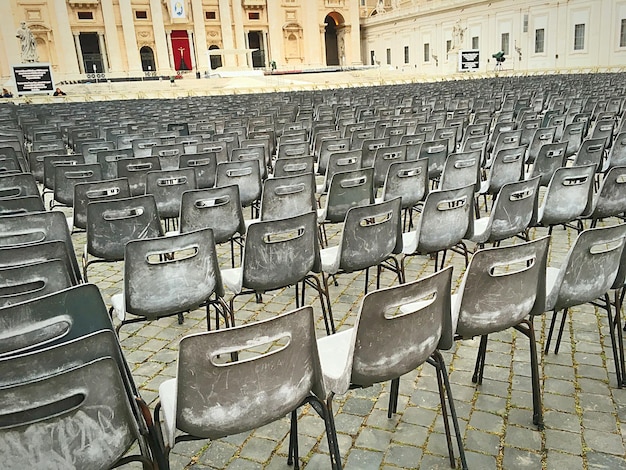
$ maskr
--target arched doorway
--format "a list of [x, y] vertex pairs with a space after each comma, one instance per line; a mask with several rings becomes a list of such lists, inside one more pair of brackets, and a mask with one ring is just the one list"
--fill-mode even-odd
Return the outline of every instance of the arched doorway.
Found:
[[326, 24], [325, 33], [326, 61], [326, 65], [331, 66], [341, 65], [341, 58], [346, 56], [343, 43], [343, 37], [340, 42], [338, 35], [338, 30], [344, 25], [344, 19], [338, 12], [332, 12], [325, 17], [324, 23]]
[[[219, 55], [210, 55], [210, 66], [211, 70], [218, 69], [216, 68], [222, 67], [222, 57]], [[208, 50], [216, 50], [220, 48], [216, 45], [211, 45]]]
[[143, 46], [140, 50], [140, 54], [142, 66], [142, 71], [155, 71], [156, 69], [153, 50], [148, 46]]

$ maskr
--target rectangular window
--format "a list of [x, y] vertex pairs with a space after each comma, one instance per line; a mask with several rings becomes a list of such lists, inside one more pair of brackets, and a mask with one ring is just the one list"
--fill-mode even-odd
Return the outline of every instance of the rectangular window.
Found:
[[79, 11], [78, 13], [77, 11], [78, 19], [81, 20], [93, 20], [93, 12], [89, 11]]
[[376, 59], [375, 55], [375, 51], [371, 50], [370, 53], [370, 60], [371, 64], [369, 65], [375, 65], [375, 61]]
[[574, 30], [574, 50], [584, 50], [585, 44], [585, 24], [576, 24]]
[[138, 19], [146, 19], [148, 18], [147, 13], [147, 11], [143, 10], [138, 10], [136, 11], [135, 12], [135, 17]]
[[476, 49], [475, 50], [479, 49], [479, 37], [477, 36], [473, 36], [471, 40], [472, 45], [472, 49]]
[[528, 32], [528, 22], [529, 18], [528, 14], [524, 14], [523, 19], [523, 32]]
[[251, 20], [259, 20], [260, 18], [260, 13], [258, 12], [249, 12], [248, 14], [248, 18]]
[[407, 64], [409, 63], [409, 46], [404, 46], [404, 63]]
[[205, 18], [208, 20], [215, 20], [216, 18], [216, 12], [214, 11], [206, 11], [205, 14]]
[[626, 19], [621, 19], [620, 38], [620, 47], [626, 47]]
[[386, 58], [387, 60], [386, 62], [389, 66], [391, 63], [391, 50], [392, 49], [388, 48], [386, 50]]
[[448, 60], [448, 54], [452, 47], [452, 41], [450, 40], [446, 40], [446, 60]]
[[545, 29], [541, 28], [542, 29], [536, 29], [535, 32], [535, 53], [544, 53], [545, 51], [544, 41], [545, 37]]
[[501, 51], [503, 51], [505, 55], [509, 55], [509, 40], [510, 36], [508, 32], [506, 33], [502, 33], [501, 36]]
[[424, 62], [429, 62], [430, 60], [430, 44], [428, 43], [424, 43], [423, 48], [423, 57]]

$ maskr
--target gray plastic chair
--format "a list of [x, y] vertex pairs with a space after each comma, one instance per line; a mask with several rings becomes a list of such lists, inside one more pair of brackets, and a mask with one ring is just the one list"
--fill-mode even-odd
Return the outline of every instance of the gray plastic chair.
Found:
[[377, 279], [376, 288], [380, 288], [380, 275], [383, 268], [389, 269], [397, 274], [399, 283], [403, 282], [402, 274], [397, 259], [393, 256], [402, 252], [401, 203], [401, 198], [396, 198], [391, 200], [365, 206], [352, 208], [348, 210], [338, 245], [322, 249], [320, 253], [323, 279], [326, 296], [330, 298], [328, 283], [328, 277], [336, 278], [338, 274], [365, 270], [365, 283], [364, 292], [367, 293], [369, 282], [369, 268], [377, 267]]
[[217, 158], [215, 153], [210, 152], [199, 154], [195, 153], [191, 154], [184, 154], [180, 156], [179, 163], [179, 168], [194, 168], [197, 189], [212, 188], [215, 184], [217, 168]]
[[480, 189], [481, 150], [473, 150], [475, 151], [462, 152], [450, 154], [446, 159], [440, 180], [438, 189], [441, 190], [453, 189], [473, 184], [477, 194]]
[[68, 218], [68, 227], [86, 230], [87, 224], [87, 205], [91, 202], [109, 199], [113, 199], [126, 198], [130, 197], [130, 189], [128, 179], [124, 178], [109, 180], [79, 183], [74, 186], [73, 210], [71, 218]]
[[155, 201], [153, 195], [145, 195], [128, 198], [90, 202], [87, 207], [87, 230], [86, 243], [82, 257], [83, 277], [87, 283], [87, 273], [89, 266], [95, 263], [123, 261], [124, 257], [124, 249], [127, 242], [136, 239], [160, 237], [163, 233]]
[[362, 151], [359, 149], [350, 150], [330, 153], [328, 159], [323, 177], [323, 181], [316, 186], [316, 193], [320, 195], [327, 193], [329, 188], [330, 182], [336, 173], [348, 171], [359, 170], [362, 166]]
[[540, 176], [540, 186], [548, 186], [554, 172], [565, 165], [566, 159], [566, 152], [567, 142], [559, 143], [544, 144], [540, 149], [530, 172], [529, 178]]
[[115, 149], [113, 150], [108, 150], [98, 151], [96, 157], [101, 166], [102, 175], [102, 179], [115, 179], [118, 177], [116, 160], [133, 158], [133, 153], [132, 149]]
[[182, 168], [184, 169], [151, 171], [146, 174], [146, 194], [150, 194], [154, 196], [157, 205], [157, 209], [160, 219], [165, 221], [166, 230], [177, 226], [182, 194], [187, 191], [196, 189], [195, 171], [190, 168]]
[[565, 126], [563, 133], [561, 137], [560, 142], [567, 143], [566, 150], [566, 156], [569, 157], [577, 153], [579, 149], [581, 144], [584, 139], [586, 131], [586, 124], [583, 122], [571, 122]]
[[[244, 294], [256, 294], [258, 301], [262, 293], [295, 285], [295, 293], [296, 307], [304, 305], [305, 285], [313, 287], [318, 292], [327, 334], [335, 331], [330, 301], [318, 277], [312, 273], [321, 272], [321, 264], [315, 211], [297, 216], [275, 220], [254, 222], [247, 228], [241, 266], [222, 270], [222, 278], [224, 285], [233, 295], [230, 301], [231, 311], [234, 307], [234, 298]], [[303, 281], [302, 298], [299, 294], [299, 285]]]
[[76, 184], [89, 182], [102, 181], [102, 176], [101, 167], [99, 163], [88, 163], [84, 164], [71, 165], [67, 166], [63, 165], [55, 166], [54, 171], [54, 185], [53, 198], [50, 202], [50, 210], [57, 204], [72, 207], [74, 202], [74, 188]]
[[253, 218], [256, 214], [254, 204], [259, 201], [261, 194], [262, 186], [260, 170], [258, 162], [254, 161], [242, 161], [218, 163], [217, 167], [216, 186], [221, 187], [235, 184], [239, 186], [240, 200], [242, 207], [251, 207]]
[[223, 317], [227, 327], [233, 318], [223, 298], [224, 294], [212, 230], [208, 228], [166, 237], [132, 240], [125, 245], [124, 256], [124, 288], [122, 293], [111, 296], [111, 314], [116, 316], [122, 322], [117, 326], [118, 331], [125, 324], [141, 321], [150, 321], [169, 316], [178, 315], [180, 324], [182, 312], [194, 310], [202, 306], [206, 307], [207, 329], [210, 329], [210, 305], [216, 308], [216, 328], [219, 329], [219, 314]]
[[543, 145], [553, 143], [556, 131], [556, 127], [551, 127], [547, 128], [541, 127], [537, 128], [528, 146], [526, 155], [526, 159], [525, 163], [528, 164], [534, 163]]
[[539, 176], [528, 180], [510, 183], [502, 186], [495, 199], [491, 212], [488, 216], [474, 220], [473, 232], [471, 240], [483, 248], [485, 243], [492, 243], [497, 244], [501, 241], [511, 237], [518, 236], [528, 241], [528, 229], [537, 219], [539, 188]]
[[[308, 306], [266, 320], [232, 328], [187, 336], [180, 341], [177, 377], [166, 381], [159, 386], [159, 400], [154, 411], [155, 422], [159, 423], [162, 415], [162, 440], [166, 456], [181, 440], [202, 439], [217, 439], [258, 428], [292, 414], [292, 423], [288, 463], [299, 466], [296, 409], [308, 402], [324, 418], [332, 469], [342, 469], [333, 415], [316, 396], [322, 396], [323, 387], [316, 342], [313, 309]], [[274, 340], [279, 341], [278, 348], [267, 349]], [[224, 355], [237, 358], [229, 362], [223, 360]]]
[[204, 228], [212, 228], [215, 244], [230, 242], [231, 250], [231, 263], [233, 268], [235, 267], [234, 252], [234, 244], [242, 245], [241, 239], [245, 234], [246, 229], [239, 197], [239, 188], [236, 184], [228, 186], [187, 191], [182, 194], [180, 210], [180, 232], [183, 233]]
[[394, 146], [390, 146], [377, 149], [374, 158], [373, 166], [374, 168], [374, 188], [376, 189], [383, 186], [390, 166], [393, 163], [405, 161], [407, 160], [407, 149], [406, 145], [396, 145]]
[[304, 156], [302, 157], [294, 157], [278, 159], [274, 161], [273, 170], [273, 177], [295, 176], [295, 175], [307, 173], [315, 173], [315, 160], [313, 156]]
[[486, 210], [488, 207], [487, 195], [492, 196], [492, 201], [504, 184], [520, 181], [523, 177], [524, 173], [524, 166], [526, 150], [525, 146], [505, 148], [498, 150], [493, 159], [487, 179], [481, 182], [479, 194], [483, 196]]
[[533, 423], [543, 430], [540, 382], [538, 364], [537, 350], [532, 318], [543, 313], [545, 302], [545, 278], [549, 237], [544, 237], [528, 242], [514, 245], [483, 249], [476, 252], [464, 274], [458, 292], [452, 296], [452, 320], [457, 339], [469, 339], [480, 335], [481, 339], [472, 381], [482, 385], [484, 368], [486, 361], [488, 335], [505, 330], [512, 327], [529, 338], [533, 405]]
[[[562, 310], [562, 316], [554, 352], [558, 353], [568, 312], [571, 307], [587, 303], [591, 303], [605, 309], [607, 313], [612, 347], [618, 378], [618, 385], [623, 382], [619, 367], [622, 344], [618, 346], [611, 309], [611, 304], [608, 292], [613, 288], [622, 260], [622, 254], [626, 241], [626, 223], [615, 226], [589, 229], [581, 232], [567, 254], [560, 268], [548, 267], [546, 278], [546, 298], [544, 311], [552, 311], [553, 313], [548, 335], [545, 345], [545, 353], [548, 354], [558, 312]], [[596, 303], [597, 298], [602, 303]], [[618, 333], [621, 342], [621, 332]]]
[[37, 195], [33, 195], [31, 196], [25, 196], [12, 198], [0, 199], [0, 216], [9, 216], [32, 213], [35, 212], [41, 212], [46, 210], [44, 203], [41, 197]]
[[454, 467], [455, 463], [447, 412], [448, 404], [457, 441], [462, 469], [467, 469], [462, 439], [444, 359], [438, 349], [451, 349], [453, 332], [450, 311], [450, 293], [452, 268], [450, 267], [435, 274], [409, 283], [370, 292], [362, 298], [354, 326], [332, 335], [318, 339], [318, 345], [324, 382], [324, 395], [320, 397], [326, 400], [328, 409], [332, 410], [333, 395], [344, 395], [351, 388], [369, 387], [374, 384], [391, 380], [391, 387], [388, 414], [389, 419], [397, 411], [398, 391], [401, 376], [411, 372], [421, 365], [427, 362], [435, 367], [439, 388], [444, 426], [447, 438], [450, 463]]
[[245, 148], [237, 148], [233, 149], [231, 154], [229, 157], [229, 161], [257, 161], [259, 166], [261, 178], [262, 181], [267, 178], [268, 174], [264, 147], [260, 146]]
[[158, 145], [151, 147], [151, 155], [159, 158], [161, 170], [174, 170], [179, 168], [179, 159], [185, 152], [183, 143], [172, 143], [174, 144]]
[[581, 215], [581, 219], [591, 219], [591, 229], [597, 225], [598, 220], [611, 217], [619, 216], [626, 212], [626, 166], [614, 166], [608, 172], [603, 179], [599, 191], [593, 197], [593, 203], [587, 212]]
[[64, 214], [58, 211], [53, 211], [43, 212], [21, 214], [12, 216], [0, 217], [0, 225], [2, 229], [0, 233], [0, 248], [7, 247], [28, 246], [38, 243], [50, 241], [61, 241], [67, 248], [68, 254], [72, 269], [71, 279], [81, 282], [82, 278], [77, 259], [74, 253], [74, 248], [71, 237]]
[[[446, 251], [454, 248], [460, 244], [467, 264], [468, 260], [467, 249], [461, 240], [471, 238], [473, 225], [474, 183], [460, 188], [433, 191], [428, 194], [422, 208], [422, 214], [416, 225], [416, 230], [403, 233], [403, 247], [402, 251], [404, 255], [401, 262], [401, 271], [405, 273], [405, 264], [410, 256], [418, 255], [435, 254], [435, 271], [443, 268], [445, 261]], [[442, 250], [443, 254], [441, 258], [441, 266], [439, 266], [439, 254]]]
[[448, 155], [447, 140], [439, 140], [435, 141], [427, 141], [421, 144], [417, 159], [427, 158], [429, 162], [429, 180], [436, 180], [440, 177], [444, 167], [445, 161]]
[[588, 211], [592, 204], [593, 198], [593, 178], [595, 170], [595, 165], [591, 164], [585, 166], [563, 167], [556, 170], [551, 179], [538, 212], [538, 226], [549, 227], [550, 235], [554, 225], [569, 223]]
[[145, 194], [146, 186], [146, 174], [150, 171], [156, 171], [161, 169], [160, 162], [157, 156], [146, 156], [129, 159], [123, 159], [117, 160], [117, 174], [119, 178], [127, 178], [130, 186], [131, 196], [140, 196]]
[[582, 143], [578, 151], [575, 156], [574, 162], [574, 166], [578, 166], [594, 164], [598, 172], [603, 167], [604, 147], [604, 138], [593, 138], [591, 139], [585, 139]]
[[[626, 132], [622, 132], [617, 134], [610, 149], [609, 149], [607, 158], [604, 163], [602, 170], [604, 172], [615, 166], [626, 166]], [[626, 120], [623, 121], [626, 123]]]
[[[263, 187], [260, 206], [259, 221], [275, 220], [299, 215], [316, 210], [315, 187], [313, 173], [299, 175], [275, 178], [271, 178], [263, 182]], [[258, 219], [252, 219], [245, 223], [251, 223]]]

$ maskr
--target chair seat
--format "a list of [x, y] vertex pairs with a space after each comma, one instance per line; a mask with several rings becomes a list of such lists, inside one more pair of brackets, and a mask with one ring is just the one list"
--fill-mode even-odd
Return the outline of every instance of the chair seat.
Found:
[[318, 223], [320, 223], [326, 220], [326, 215], [327, 211], [325, 207], [323, 208], [321, 208], [317, 209], [317, 217]]
[[473, 234], [470, 240], [476, 243], [484, 243], [488, 240], [490, 235], [489, 230], [489, 217], [483, 217], [478, 219], [474, 220], [474, 225]]
[[462, 297], [459, 292], [451, 295], [451, 330], [455, 333], [457, 328], [460, 311]]
[[243, 270], [240, 266], [236, 268], [232, 268], [221, 270], [221, 274], [223, 285], [228, 289], [235, 294], [239, 294], [242, 290], [243, 280]]
[[402, 235], [402, 242], [403, 244], [402, 253], [406, 255], [411, 255], [415, 253], [417, 249], [418, 245], [419, 235], [419, 226], [416, 230], [408, 232], [404, 232]]
[[484, 180], [486, 181], [481, 181], [480, 186], [480, 190], [479, 192], [482, 196], [482, 194], [486, 194], [488, 192], [490, 181], [488, 180]]
[[163, 416], [163, 425], [165, 429], [164, 435], [163, 437], [167, 446], [173, 447], [174, 443], [176, 428], [176, 417], [177, 395], [177, 379], [173, 378], [165, 381], [159, 386], [159, 395]]
[[557, 300], [558, 294], [558, 288], [556, 288], [557, 280], [559, 276], [560, 269], [553, 267], [547, 267], [546, 274], [546, 304], [545, 311], [550, 311], [554, 309]]
[[115, 294], [111, 297], [111, 301], [113, 312], [113, 314], [117, 316], [120, 321], [124, 321], [126, 316], [125, 299], [125, 292], [120, 292], [122, 293]]
[[322, 267], [322, 271], [330, 275], [335, 274], [339, 271], [340, 261], [340, 245], [330, 247], [320, 250], [320, 255]]
[[331, 392], [338, 394], [343, 394], [347, 392], [350, 384], [350, 372], [352, 364], [352, 357], [354, 328], [350, 328], [331, 335], [319, 338], [317, 342], [325, 390], [327, 395]]

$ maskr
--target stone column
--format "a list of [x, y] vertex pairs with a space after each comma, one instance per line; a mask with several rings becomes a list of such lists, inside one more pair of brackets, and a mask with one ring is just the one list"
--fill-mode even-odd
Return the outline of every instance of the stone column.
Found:
[[160, 0], [150, 0], [150, 6], [156, 49], [157, 73], [170, 75], [172, 71], [171, 60], [171, 56], [168, 55], [168, 51], [170, 47], [163, 27], [164, 21], [163, 17], [162, 4]]
[[[117, 29], [112, 2], [108, 1], [100, 2], [104, 21], [106, 41], [112, 51], [120, 51], [120, 45], [118, 39]], [[124, 67], [122, 63], [120, 53], [113, 53], [110, 59], [110, 72], [124, 72]], [[101, 49], [101, 55], [103, 52]]]
[[171, 31], [167, 31], [165, 32], [166, 36], [166, 39], [168, 55], [168, 62], [169, 66], [172, 71], [176, 70], [176, 65], [174, 62], [174, 57], [172, 48], [171, 37]]
[[84, 67], [84, 63], [82, 53], [82, 47], [81, 49], [79, 34], [75, 32], [74, 37], [74, 41], [76, 54], [79, 59], [78, 61], [79, 71], [81, 74], [85, 73]]
[[346, 25], [345, 52], [346, 65], [363, 65], [363, 59], [361, 56], [360, 25], [359, 6], [355, 4], [351, 5], [350, 18], [350, 24]]
[[55, 40], [55, 48], [57, 52], [57, 59], [61, 65], [60, 69], [69, 74], [74, 74], [81, 73], [79, 64], [82, 63], [82, 56], [62, 53], [69, 47], [73, 40], [71, 28], [68, 15], [66, 0], [55, 0], [54, 5], [55, 16], [58, 27], [58, 40]]
[[[235, 49], [235, 44], [233, 34], [233, 30], [231, 26], [233, 22], [229, 2], [228, 0], [219, 0], [219, 12], [223, 49]], [[233, 54], [223, 54], [223, 66], [228, 67], [236, 66], [236, 56]]]
[[324, 47], [325, 41], [324, 36], [325, 26], [316, 2], [307, 1], [302, 3], [302, 17], [299, 22], [303, 28], [304, 63], [310, 64], [314, 66], [318, 66], [325, 65], [325, 51]]
[[270, 67], [269, 61], [274, 60], [279, 67], [285, 65], [286, 61], [285, 57], [283, 32], [282, 29], [282, 22], [284, 18], [284, 14], [278, 2], [267, 1], [268, 31], [265, 35], [266, 43], [266, 54], [269, 56], [266, 62], [266, 67]]
[[187, 30], [188, 36], [188, 41], [190, 50], [191, 66], [191, 70], [196, 69], [197, 65], [195, 56], [194, 35], [192, 30]]
[[98, 33], [98, 37], [100, 49], [102, 57], [103, 68], [103, 72], [106, 73], [110, 71], [110, 66], [107, 53], [105, 41], [104, 34], [100, 33]]
[[137, 45], [135, 28], [134, 23], [134, 16], [130, 0], [119, 0], [120, 12], [125, 45], [129, 72], [141, 72], [141, 59]]
[[[240, 5], [236, 5], [238, 6], [233, 8], [233, 14], [234, 36], [235, 48], [240, 49], [247, 48], [247, 38], [243, 28], [243, 9]], [[246, 65], [250, 68], [252, 68], [251, 54], [247, 54], [245, 55], [249, 62], [245, 59], [248, 64], [243, 64], [239, 63], [239, 58], [243, 56], [240, 54], [236, 54], [237, 65], [241, 66]]]
[[202, 5], [202, 0], [192, 0], [192, 13], [194, 21], [194, 29], [193, 31], [196, 42], [197, 58], [197, 68], [203, 70], [209, 70], [209, 62], [207, 54], [207, 43], [205, 26], [204, 21], [204, 13]]

